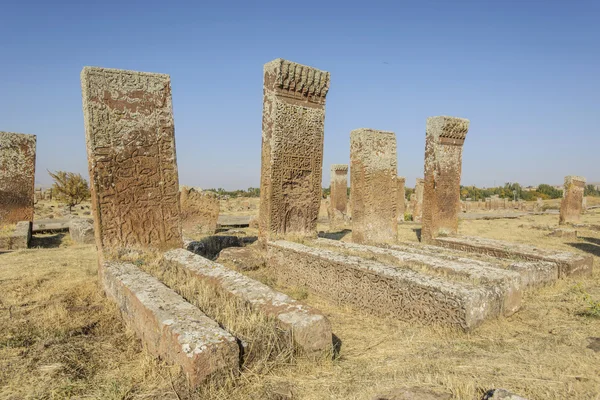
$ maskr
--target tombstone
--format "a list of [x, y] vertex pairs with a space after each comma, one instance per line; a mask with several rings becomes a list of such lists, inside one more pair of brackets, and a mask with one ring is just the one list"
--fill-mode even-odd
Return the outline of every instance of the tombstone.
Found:
[[425, 172], [425, 183], [423, 203], [423, 222], [421, 240], [425, 242], [429, 241], [441, 234], [456, 234], [458, 229], [458, 215], [460, 211], [460, 186], [462, 163], [462, 149], [469, 127], [469, 120], [446, 116], [428, 117], [426, 127]]
[[21, 221], [33, 221], [35, 196], [34, 189], [36, 153], [36, 136], [32, 135], [4, 132], [0, 132], [0, 226], [16, 224]]
[[587, 198], [585, 197], [583, 197], [582, 202], [582, 213], [586, 213], [587, 209]]
[[510, 208], [509, 206], [509, 202], [508, 198], [504, 198], [503, 200], [503, 204], [502, 205], [505, 210]]
[[220, 209], [219, 198], [216, 193], [202, 190], [185, 186], [181, 186], [179, 195], [181, 210], [181, 214], [182, 228], [186, 234], [190, 233], [194, 234], [198, 233], [203, 234], [214, 234], [217, 229], [217, 223]]
[[316, 236], [316, 226], [322, 193], [321, 187], [324, 131], [325, 104], [330, 82], [330, 73], [282, 59], [277, 59], [264, 65], [264, 85], [262, 147], [259, 229], [260, 240], [266, 240], [270, 237], [291, 234], [298, 236]]
[[48, 188], [50, 189], [45, 190], [43, 194], [44, 201], [45, 200], [52, 200], [53, 198], [53, 193], [52, 188]]
[[347, 213], [347, 181], [348, 165], [344, 164], [332, 164], [330, 172], [330, 196], [328, 208], [328, 212], [330, 227], [335, 228], [343, 226]]
[[37, 188], [39, 189], [35, 189], [34, 196], [35, 201], [36, 203], [43, 199], [43, 193], [41, 188]]
[[483, 199], [479, 199], [477, 203], [478, 203], [477, 208], [479, 210], [485, 209], [484, 208], [484, 201]]
[[350, 135], [350, 144], [352, 203], [352, 240], [357, 243], [384, 243], [395, 242], [397, 238], [397, 167], [396, 138], [394, 132], [382, 131], [363, 128], [352, 131]]
[[175, 146], [170, 79], [170, 75], [91, 67], [84, 67], [81, 74], [82, 94], [92, 202], [97, 247], [101, 251], [112, 248], [150, 248], [163, 250], [182, 247], [179, 198], [179, 188]]
[[420, 178], [417, 178], [415, 188], [415, 202], [413, 212], [413, 220], [417, 222], [421, 222], [422, 218], [423, 203], [424, 193], [424, 179]]
[[405, 206], [405, 177], [398, 176], [396, 179], [397, 187], [397, 222], [404, 222]]
[[473, 203], [471, 198], [467, 198], [464, 203], [465, 204], [464, 211], [467, 212], [471, 212], [473, 205]]
[[538, 197], [534, 206], [534, 211], [539, 212], [541, 212], [543, 209], [543, 204], [544, 206], [543, 199]]
[[583, 210], [583, 206], [584, 192], [586, 180], [584, 177], [576, 176], [566, 176], [565, 179], [563, 193], [563, 198], [561, 202], [560, 209], [559, 224], [578, 223]]

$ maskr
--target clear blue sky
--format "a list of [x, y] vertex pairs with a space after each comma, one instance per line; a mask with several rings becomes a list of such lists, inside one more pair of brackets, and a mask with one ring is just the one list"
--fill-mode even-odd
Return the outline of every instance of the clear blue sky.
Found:
[[540, 183], [561, 184], [565, 175], [585, 175], [589, 181], [600, 181], [600, 1], [392, 1], [330, 2], [250, 1], [228, 2], [107, 1], [64, 4], [56, 1], [4, 1], [0, 13], [0, 130], [37, 134], [37, 183], [50, 183], [46, 169], [76, 171], [88, 176], [79, 75], [84, 65], [166, 73], [171, 74], [180, 183], [189, 185], [233, 189], [259, 185], [260, 163], [263, 63], [281, 57], [331, 72], [331, 88], [327, 98], [325, 131], [324, 186], [328, 186], [329, 164], [349, 162], [349, 131], [361, 127], [395, 131], [398, 142], [398, 174], [406, 176], [408, 187], [423, 173], [425, 123], [427, 116], [450, 115], [472, 120], [463, 153], [463, 184], [487, 186], [513, 180], [527, 185]]

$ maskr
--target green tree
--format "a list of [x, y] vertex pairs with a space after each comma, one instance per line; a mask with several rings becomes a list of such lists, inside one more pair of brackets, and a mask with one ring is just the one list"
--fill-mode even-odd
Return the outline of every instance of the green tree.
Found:
[[90, 198], [90, 193], [88, 183], [82, 176], [81, 174], [76, 174], [71, 172], [59, 171], [53, 172], [48, 171], [49, 175], [53, 178], [54, 182], [52, 189], [55, 194], [56, 192], [56, 198], [69, 206], [69, 211], [71, 211], [73, 206], [80, 204], [81, 202]]

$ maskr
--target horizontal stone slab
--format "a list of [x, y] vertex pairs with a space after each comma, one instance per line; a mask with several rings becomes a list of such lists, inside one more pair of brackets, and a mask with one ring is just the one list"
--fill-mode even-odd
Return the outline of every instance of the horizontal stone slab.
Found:
[[480, 253], [502, 258], [515, 258], [533, 261], [538, 260], [556, 263], [558, 266], [558, 273], [559, 277], [579, 276], [591, 276], [593, 269], [593, 256], [589, 255], [581, 255], [573, 253], [550, 250], [523, 244], [512, 243], [498, 240], [478, 237], [458, 236], [451, 237], [439, 237], [434, 241], [436, 245], [453, 249], [470, 252]]
[[27, 249], [31, 240], [31, 230], [32, 224], [28, 221], [22, 221], [17, 223], [13, 231], [6, 234], [0, 236], [0, 250], [12, 250]]
[[69, 231], [70, 219], [43, 219], [41, 220], [34, 220], [33, 225], [32, 232], [35, 233], [64, 232]]
[[483, 260], [469, 258], [470, 253], [463, 251], [436, 246], [417, 243], [406, 243], [401, 245], [393, 245], [385, 246], [391, 249], [412, 253], [430, 255], [442, 259], [475, 264], [480, 266], [511, 270], [520, 274], [522, 287], [531, 287], [544, 286], [555, 282], [558, 278], [558, 264], [552, 262], [542, 261], [531, 261], [499, 260], [496, 258], [482, 254], [477, 256], [485, 259]]
[[457, 282], [421, 273], [405, 268], [389, 265], [359, 257], [346, 255], [325, 249], [310, 247], [302, 244], [284, 241], [276, 241], [267, 243], [267, 264], [275, 270], [279, 281], [287, 285], [305, 287], [311, 291], [342, 305], [349, 305], [374, 315], [394, 317], [406, 321], [418, 321], [425, 324], [440, 324], [460, 327], [465, 330], [470, 330], [482, 323], [484, 319], [498, 315], [501, 307], [486, 288], [465, 282]]
[[162, 259], [186, 271], [189, 278], [198, 280], [205, 284], [214, 286], [217, 291], [227, 297], [233, 297], [241, 300], [253, 309], [276, 319], [280, 328], [292, 337], [296, 345], [307, 355], [313, 355], [330, 351], [332, 344], [332, 332], [329, 320], [317, 310], [299, 302], [280, 292], [275, 291], [266, 285], [217, 263], [183, 249], [177, 249], [165, 253]]
[[485, 263], [466, 259], [453, 260], [441, 258], [430, 255], [400, 251], [390, 248], [379, 247], [325, 239], [317, 239], [315, 244], [338, 248], [356, 253], [360, 256], [369, 255], [382, 256], [387, 259], [391, 259], [398, 263], [407, 265], [410, 269], [414, 265], [418, 272], [433, 274], [439, 276], [447, 276], [451, 279], [462, 279], [477, 284], [481, 283], [489, 292], [491, 298], [495, 298], [500, 304], [503, 315], [511, 315], [519, 309], [522, 297], [522, 278], [517, 272], [494, 267]]
[[180, 366], [187, 375], [191, 385], [195, 387], [210, 377], [225, 376], [239, 371], [239, 347], [235, 337], [220, 328], [218, 324], [161, 282], [130, 264], [119, 262], [103, 262], [101, 270], [101, 276], [106, 294], [117, 303], [124, 318], [138, 334], [149, 351], [153, 354]]

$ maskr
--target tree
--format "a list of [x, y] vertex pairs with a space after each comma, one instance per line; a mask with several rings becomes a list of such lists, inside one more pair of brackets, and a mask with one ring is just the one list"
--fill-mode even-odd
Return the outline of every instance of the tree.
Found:
[[49, 175], [54, 179], [54, 183], [52, 187], [53, 191], [56, 193], [58, 200], [66, 203], [69, 207], [69, 211], [71, 211], [72, 207], [79, 204], [90, 197], [90, 193], [88, 183], [81, 175], [70, 172], [60, 171], [53, 172], [48, 171]]

